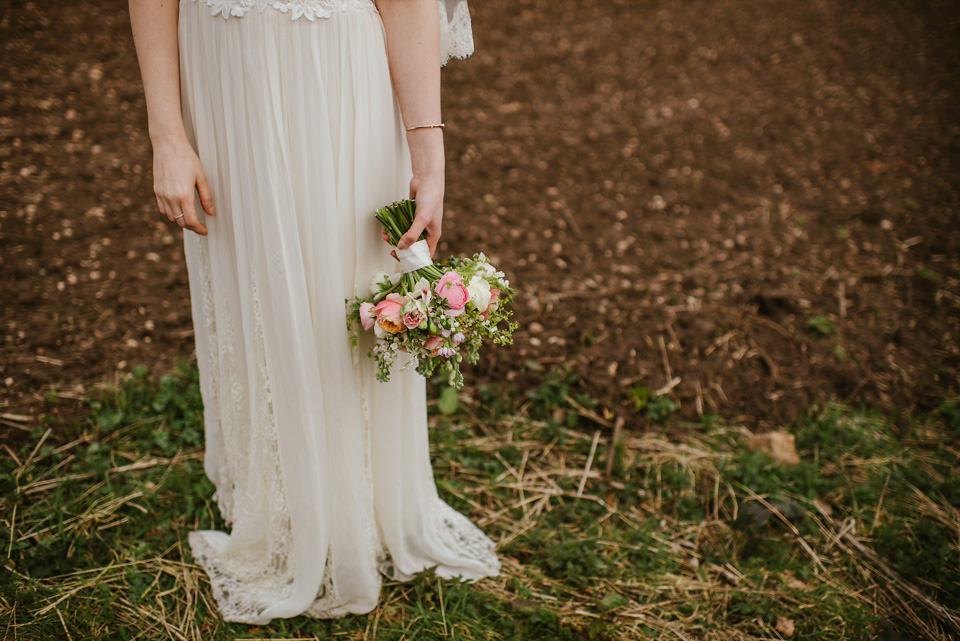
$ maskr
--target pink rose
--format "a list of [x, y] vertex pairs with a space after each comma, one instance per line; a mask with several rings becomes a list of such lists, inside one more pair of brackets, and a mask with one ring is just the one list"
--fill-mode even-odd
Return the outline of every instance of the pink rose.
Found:
[[376, 317], [373, 311], [373, 303], [365, 302], [360, 304], [359, 312], [361, 324], [364, 330], [371, 330], [374, 326]]
[[446, 300], [450, 308], [446, 313], [450, 316], [454, 317], [463, 313], [466, 304], [469, 299], [469, 295], [466, 288], [463, 283], [460, 275], [456, 272], [451, 270], [445, 273], [437, 282], [435, 286], [435, 290], [438, 295]]
[[431, 355], [436, 355], [439, 349], [443, 343], [443, 338], [439, 336], [435, 335], [427, 339], [424, 343], [424, 348], [430, 351]]
[[372, 311], [376, 316], [377, 323], [384, 331], [395, 334], [403, 330], [404, 326], [401, 319], [402, 308], [408, 299], [396, 293], [392, 293], [387, 295], [386, 299], [382, 301], [374, 307]]

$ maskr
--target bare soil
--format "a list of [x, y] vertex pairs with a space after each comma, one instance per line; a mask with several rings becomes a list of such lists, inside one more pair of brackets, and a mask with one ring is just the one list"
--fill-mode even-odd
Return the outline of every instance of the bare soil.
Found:
[[[814, 401], [833, 398], [873, 404], [905, 415], [934, 407], [957, 381], [960, 327], [960, 162], [958, 2], [899, 3], [887, 0], [737, 1], [489, 0], [472, 4], [477, 52], [469, 61], [452, 61], [443, 73], [448, 169], [443, 252], [487, 251], [521, 291], [516, 312], [522, 327], [513, 348], [494, 350], [467, 376], [475, 382], [504, 378], [520, 388], [536, 383], [544, 368], [570, 360], [591, 391], [615, 411], [625, 410], [626, 389], [633, 385], [673, 395], [685, 417], [711, 412], [763, 427], [788, 421]], [[124, 2], [11, 1], [0, 6], [0, 37], [4, 63], [0, 75], [0, 385], [4, 426], [23, 426], [43, 410], [69, 415], [90, 386], [142, 362], [158, 375], [194, 349], [181, 232], [155, 210], [143, 96]], [[57, 389], [59, 405], [46, 398]]]

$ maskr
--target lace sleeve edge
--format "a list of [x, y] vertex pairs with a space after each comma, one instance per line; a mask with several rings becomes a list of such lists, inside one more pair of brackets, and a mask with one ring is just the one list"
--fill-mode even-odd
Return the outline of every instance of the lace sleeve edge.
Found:
[[[444, 66], [451, 59], [466, 59], [474, 53], [474, 43], [471, 20], [467, 0], [438, 0], [440, 27], [440, 65]], [[453, 6], [452, 12], [448, 12], [448, 6]]]

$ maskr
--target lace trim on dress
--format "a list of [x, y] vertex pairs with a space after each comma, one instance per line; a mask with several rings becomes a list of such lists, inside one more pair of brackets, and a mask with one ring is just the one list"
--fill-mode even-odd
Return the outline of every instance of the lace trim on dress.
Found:
[[[187, 536], [194, 558], [208, 572], [214, 597], [225, 620], [258, 624], [264, 610], [272, 604], [264, 601], [266, 594], [273, 601], [279, 601], [292, 592], [293, 578], [290, 566], [291, 526], [286, 494], [282, 480], [272, 393], [267, 371], [260, 298], [255, 274], [250, 273], [253, 310], [253, 371], [258, 394], [252, 420], [243, 420], [244, 403], [239, 404], [238, 411], [221, 416], [220, 425], [225, 432], [222, 445], [224, 454], [238, 477], [232, 479], [222, 478], [218, 491], [218, 506], [225, 519], [234, 523], [233, 532], [229, 537], [222, 532], [194, 531]], [[226, 314], [227, 305], [218, 310], [207, 304], [206, 278], [209, 269], [207, 253], [202, 250], [199, 254], [204, 278], [204, 312], [207, 328], [213, 326], [213, 313]], [[223, 384], [222, 376], [227, 376], [232, 387], [242, 385], [237, 378], [243, 370], [216, 366], [213, 370], [213, 389]], [[232, 355], [236, 338], [231, 334], [221, 342], [211, 339], [211, 350], [218, 349], [229, 365], [236, 362]], [[219, 403], [221, 413], [235, 403]]]
[[[223, 379], [221, 370], [218, 326], [216, 319], [212, 279], [206, 241], [197, 238], [196, 243], [200, 276], [200, 291], [202, 316], [205, 326], [207, 351], [206, 361], [210, 369], [209, 384], [205, 388], [207, 412], [206, 423], [207, 440], [216, 439], [218, 446], [217, 451], [223, 452], [223, 440], [222, 425], [234, 417], [224, 417], [222, 412], [229, 411], [228, 404], [220, 402], [220, 386]], [[205, 467], [210, 467], [211, 479], [217, 488], [212, 498], [217, 504], [221, 515], [228, 524], [232, 523], [233, 501], [233, 484], [229, 475], [230, 463], [221, 456], [216, 461], [205, 461]], [[225, 330], [224, 334], [230, 334], [229, 330]], [[237, 396], [242, 397], [242, 389]]]
[[448, 549], [462, 556], [478, 562], [483, 568], [486, 576], [494, 576], [499, 573], [501, 565], [500, 561], [496, 554], [494, 542], [467, 517], [454, 509], [441, 499], [437, 499], [433, 510], [434, 525], [438, 537]]
[[[454, 555], [477, 562], [483, 568], [480, 575], [470, 578], [467, 582], [474, 582], [482, 578], [497, 576], [501, 568], [501, 563], [495, 551], [495, 543], [467, 517], [455, 510], [438, 496], [430, 507], [430, 522], [434, 533], [442, 544]], [[398, 569], [388, 551], [384, 549], [378, 565], [379, 572], [389, 579], [404, 582], [414, 579], [416, 575], [406, 574]]]
[[[269, 9], [290, 15], [291, 20], [302, 18], [312, 21], [331, 17], [334, 13], [355, 9], [377, 10], [373, 0], [192, 0], [202, 2], [209, 7], [212, 16], [220, 15], [225, 19], [231, 17], [242, 17], [252, 10], [261, 13]], [[470, 56], [474, 51], [474, 43], [470, 15], [466, 0], [438, 0], [438, 5], [440, 28], [440, 64], [444, 66], [450, 58], [462, 59]], [[453, 6], [452, 10], [448, 10], [448, 4]]]
[[[474, 43], [471, 20], [467, 0], [438, 0], [438, 4], [440, 20], [440, 37], [441, 65], [445, 65], [450, 58], [456, 58], [461, 59], [469, 57], [474, 51]], [[447, 5], [452, 1], [456, 2], [452, 11], [447, 11]]]
[[373, 0], [202, 0], [211, 10], [211, 15], [221, 15], [225, 18], [232, 17], [241, 17], [254, 8], [261, 13], [269, 8], [285, 14], [289, 13], [292, 20], [303, 18], [311, 21], [330, 17], [336, 12], [355, 8], [362, 9], [376, 9]]

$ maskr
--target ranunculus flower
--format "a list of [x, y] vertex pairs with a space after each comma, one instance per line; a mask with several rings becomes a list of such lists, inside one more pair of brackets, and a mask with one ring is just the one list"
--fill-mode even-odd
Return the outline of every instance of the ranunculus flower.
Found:
[[491, 287], [490, 291], [491, 293], [491, 297], [490, 304], [494, 304], [498, 302], [499, 298], [499, 295], [501, 291], [499, 288]]
[[499, 299], [499, 295], [501, 290], [499, 288], [491, 287], [490, 291], [491, 295], [489, 304], [487, 308], [481, 313], [481, 318], [487, 319], [490, 313], [496, 309]]
[[477, 309], [482, 311], [486, 310], [490, 303], [491, 295], [491, 288], [488, 281], [483, 277], [479, 275], [474, 275], [467, 286], [467, 290], [469, 295], [469, 300]]
[[435, 286], [435, 290], [438, 295], [446, 300], [450, 309], [446, 311], [447, 315], [455, 317], [463, 313], [466, 304], [469, 299], [469, 295], [466, 288], [463, 283], [460, 275], [456, 272], [451, 270], [445, 273], [437, 282]]
[[424, 342], [424, 348], [430, 351], [431, 355], [436, 355], [443, 344], [443, 338], [439, 336], [432, 336]]
[[372, 303], [368, 302], [363, 302], [359, 308], [359, 313], [362, 326], [364, 330], [371, 330], [374, 326], [376, 320], [376, 316], [373, 312], [374, 307]]
[[380, 328], [389, 333], [394, 334], [404, 330], [404, 325], [401, 319], [403, 305], [407, 302], [406, 298], [396, 293], [391, 293], [382, 301], [374, 307], [372, 311], [376, 316], [376, 321]]
[[409, 329], [417, 327], [427, 320], [426, 310], [423, 304], [420, 300], [409, 300], [404, 306], [402, 312], [402, 320], [405, 326]]

